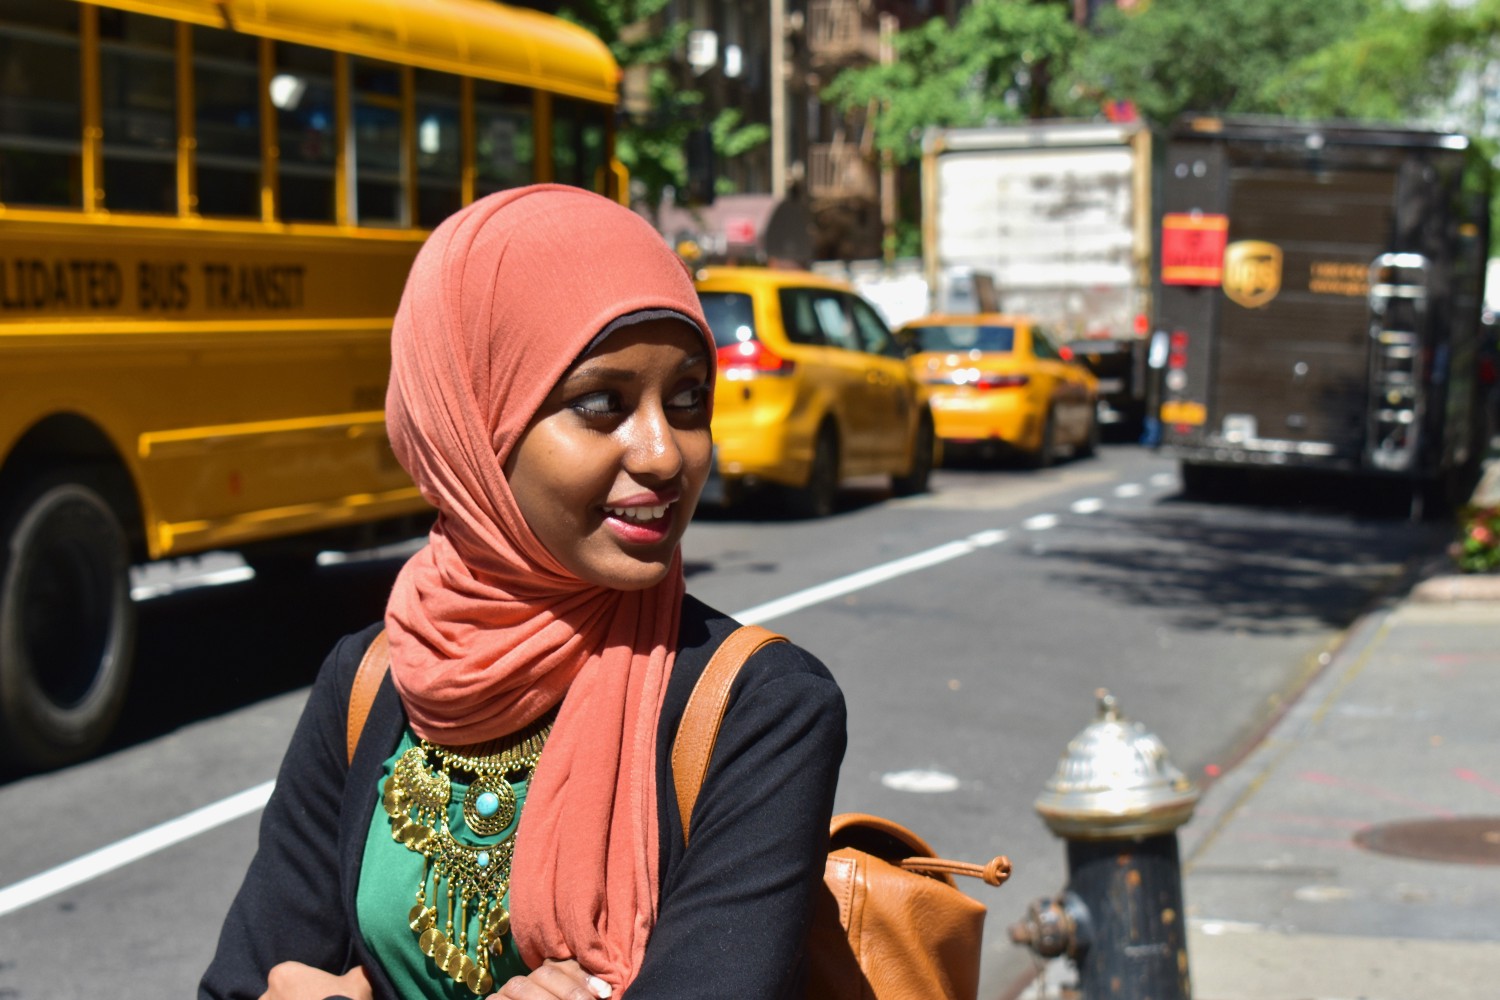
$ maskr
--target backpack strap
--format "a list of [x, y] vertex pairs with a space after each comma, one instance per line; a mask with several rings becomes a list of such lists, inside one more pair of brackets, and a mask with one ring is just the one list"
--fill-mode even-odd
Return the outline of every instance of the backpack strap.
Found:
[[740, 626], [726, 637], [713, 654], [691, 693], [673, 743], [671, 765], [683, 833], [684, 847], [688, 844], [691, 815], [706, 775], [729, 698], [730, 689], [741, 668], [748, 659], [766, 645], [787, 641], [784, 637], [759, 626]]
[[390, 659], [386, 634], [383, 628], [369, 645], [359, 665], [351, 687], [347, 724], [347, 762], [352, 765], [359, 740], [367, 718], [380, 686], [390, 666]]

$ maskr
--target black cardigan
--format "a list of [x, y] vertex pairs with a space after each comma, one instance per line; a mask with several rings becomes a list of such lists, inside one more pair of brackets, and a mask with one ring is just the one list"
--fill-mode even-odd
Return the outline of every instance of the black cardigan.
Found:
[[[695, 807], [692, 846], [684, 849], [670, 765], [670, 749], [689, 695], [714, 649], [737, 623], [689, 596], [683, 606], [677, 659], [667, 689], [658, 734], [657, 775], [661, 854], [659, 915], [638, 977], [628, 992], [630, 1000], [800, 997], [805, 970], [802, 951], [813, 889], [822, 876], [836, 781], [846, 742], [844, 698], [825, 666], [789, 642], [768, 646], [751, 658], [735, 683], [707, 778]], [[356, 925], [355, 895], [368, 827], [376, 806], [380, 771], [408, 723], [388, 675], [372, 706], [353, 764], [347, 767], [346, 730], [349, 693], [358, 664], [379, 624], [339, 641], [317, 677], [262, 817], [257, 851], [225, 921], [215, 957], [200, 983], [199, 998], [256, 998], [265, 990], [269, 967], [289, 959], [337, 973], [364, 965], [379, 1000], [395, 997], [391, 983], [366, 948]]]

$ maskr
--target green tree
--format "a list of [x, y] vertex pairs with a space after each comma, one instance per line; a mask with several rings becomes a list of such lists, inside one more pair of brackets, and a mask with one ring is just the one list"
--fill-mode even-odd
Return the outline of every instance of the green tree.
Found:
[[[684, 191], [687, 179], [686, 147], [694, 128], [708, 128], [718, 158], [728, 159], [748, 152], [769, 139], [769, 127], [759, 123], [744, 124], [737, 109], [723, 109], [710, 121], [704, 121], [704, 94], [683, 82], [678, 55], [685, 50], [690, 23], [678, 20], [658, 29], [672, 0], [564, 0], [558, 11], [559, 15], [590, 30], [607, 45], [624, 71], [639, 67], [645, 74], [649, 111], [642, 115], [622, 115], [617, 132], [617, 153], [653, 210], [666, 190]], [[726, 193], [721, 178], [720, 193]]]
[[968, 126], [1012, 122], [1067, 112], [1053, 100], [1051, 82], [1080, 43], [1081, 35], [1071, 22], [1068, 5], [1034, 3], [1027, 0], [975, 0], [952, 26], [938, 17], [895, 36], [896, 59], [892, 63], [844, 70], [824, 91], [823, 98], [847, 113], [874, 108], [875, 146], [893, 153], [898, 164], [920, 158], [922, 132], [929, 126]]
[[1492, 182], [1494, 157], [1500, 148], [1487, 132], [1486, 96], [1477, 85], [1484, 70], [1500, 58], [1500, 0], [1482, 0], [1461, 7], [1440, 2], [1417, 6], [1393, 0], [1156, 0], [1140, 14], [1107, 9], [1099, 18], [1097, 34], [1080, 51], [1064, 84], [1078, 99], [1129, 99], [1151, 120], [1163, 124], [1185, 112], [1266, 114], [1298, 119], [1342, 119], [1399, 123], [1424, 122], [1469, 132], [1476, 142], [1466, 182], [1472, 190], [1491, 189], [1500, 200], [1500, 186]]
[[1483, 102], [1477, 93], [1466, 100], [1460, 96], [1465, 78], [1473, 79], [1496, 54], [1494, 38], [1500, 25], [1500, 2], [1486, 0], [1471, 7], [1454, 7], [1440, 3], [1416, 10], [1397, 3], [1380, 6], [1365, 19], [1358, 32], [1340, 37], [1287, 67], [1263, 87], [1266, 100], [1280, 113], [1297, 118], [1346, 118], [1375, 120], [1448, 119], [1450, 124], [1461, 122], [1476, 129], [1483, 125]]
[[1336, 39], [1358, 33], [1368, 18], [1397, 0], [1155, 0], [1146, 9], [1133, 12], [1110, 8], [1101, 9], [1093, 35], [1074, 60], [1064, 87], [1072, 98], [1088, 104], [1104, 100], [1130, 100], [1148, 120], [1165, 123], [1185, 111], [1236, 113], [1275, 113], [1281, 110], [1272, 93], [1283, 72]]

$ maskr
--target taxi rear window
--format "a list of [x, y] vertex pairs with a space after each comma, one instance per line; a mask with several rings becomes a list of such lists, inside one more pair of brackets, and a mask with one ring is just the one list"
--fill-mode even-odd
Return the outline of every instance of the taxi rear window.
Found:
[[956, 351], [977, 351], [987, 353], [1003, 353], [1012, 351], [1014, 347], [1014, 327], [997, 325], [955, 324], [945, 324], [910, 328], [905, 333], [916, 341], [918, 351], [927, 352]]
[[701, 305], [717, 346], [722, 347], [754, 339], [755, 329], [752, 300], [748, 293], [704, 292], [699, 295]]

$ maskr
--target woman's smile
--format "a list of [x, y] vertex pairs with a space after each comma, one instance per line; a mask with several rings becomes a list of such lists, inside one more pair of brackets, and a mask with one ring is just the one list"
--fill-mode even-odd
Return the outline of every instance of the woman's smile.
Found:
[[602, 508], [606, 523], [625, 543], [646, 544], [656, 544], [669, 535], [676, 510], [676, 497], [671, 498], [638, 498], [613, 504], [607, 504]]

